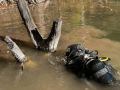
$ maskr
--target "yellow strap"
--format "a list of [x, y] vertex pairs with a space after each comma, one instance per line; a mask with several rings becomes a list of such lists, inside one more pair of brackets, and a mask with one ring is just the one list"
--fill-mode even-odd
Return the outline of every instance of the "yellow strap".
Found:
[[109, 58], [108, 57], [102, 58], [104, 57], [100, 57], [100, 61], [104, 62], [109, 60]]

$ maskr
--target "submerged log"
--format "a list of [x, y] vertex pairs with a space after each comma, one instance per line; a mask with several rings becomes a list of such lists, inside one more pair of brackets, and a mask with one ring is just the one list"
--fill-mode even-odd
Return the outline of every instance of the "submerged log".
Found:
[[60, 19], [55, 21], [54, 20], [53, 25], [51, 31], [48, 37], [45, 42], [47, 43], [50, 51], [53, 52], [57, 49], [58, 44], [61, 34], [61, 33], [62, 19], [61, 21]]
[[10, 50], [17, 61], [18, 62], [22, 64], [23, 63], [27, 61], [27, 57], [25, 55], [15, 42], [8, 36], [6, 36], [4, 40], [7, 44], [9, 49]]
[[57, 48], [58, 43], [61, 35], [61, 30], [62, 22], [63, 21], [59, 20], [53, 22], [53, 26], [50, 34], [47, 39], [43, 39], [39, 32], [38, 33], [38, 29], [36, 25], [35, 24], [30, 12], [27, 2], [24, 0], [18, 0], [17, 5], [18, 3], [18, 8], [20, 12], [21, 16], [22, 17], [27, 29], [28, 29], [29, 34], [33, 42], [33, 43], [37, 49], [41, 50], [46, 51], [54, 52]]

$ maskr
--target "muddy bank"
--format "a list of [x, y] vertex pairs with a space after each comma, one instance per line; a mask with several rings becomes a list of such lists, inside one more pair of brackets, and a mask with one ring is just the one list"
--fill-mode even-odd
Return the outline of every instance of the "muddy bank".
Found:
[[[6, 9], [7, 10], [11, 9], [12, 11], [12, 8], [18, 8], [16, 7], [17, 3], [17, 0], [0, 0], [0, 10], [4, 10], [4, 11], [1, 11], [0, 14], [3, 12], [5, 12]], [[49, 5], [50, 1], [51, 0], [26, 0], [29, 5], [31, 5], [35, 6], [39, 4], [44, 4], [44, 8], [45, 8]]]
[[[0, 5], [5, 5], [12, 4], [16, 3], [17, 0], [0, 0]], [[47, 0], [26, 0], [29, 4], [33, 4], [31, 3], [35, 4], [40, 3], [45, 1]]]

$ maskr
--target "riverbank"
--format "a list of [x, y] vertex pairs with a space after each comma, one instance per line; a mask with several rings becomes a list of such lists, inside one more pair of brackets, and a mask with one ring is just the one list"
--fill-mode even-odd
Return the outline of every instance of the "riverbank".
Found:
[[[16, 1], [18, 0], [0, 0], [0, 10], [11, 8], [11, 7], [16, 6]], [[36, 4], [45, 3], [49, 1], [50, 0], [26, 0], [30, 6], [30, 4]]]

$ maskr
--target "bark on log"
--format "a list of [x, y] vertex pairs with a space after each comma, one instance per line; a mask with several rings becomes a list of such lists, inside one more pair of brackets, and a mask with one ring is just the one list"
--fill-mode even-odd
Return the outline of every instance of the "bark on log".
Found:
[[21, 16], [22, 17], [25, 24], [28, 30], [30, 36], [33, 42], [37, 49], [41, 50], [46, 51], [54, 52], [57, 48], [58, 43], [61, 35], [61, 30], [62, 22], [63, 21], [59, 20], [53, 22], [53, 26], [50, 34], [47, 39], [43, 39], [39, 32], [38, 31], [37, 26], [36, 26], [32, 17], [28, 6], [26, 1], [24, 0], [18, 0], [17, 5], [18, 3], [18, 8], [20, 12]]
[[26, 62], [27, 61], [27, 57], [25, 55], [15, 42], [8, 36], [6, 36], [5, 39], [4, 39], [8, 46], [8, 47], [17, 61], [17, 62], [22, 63]]

